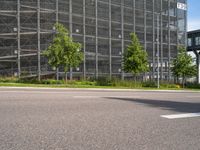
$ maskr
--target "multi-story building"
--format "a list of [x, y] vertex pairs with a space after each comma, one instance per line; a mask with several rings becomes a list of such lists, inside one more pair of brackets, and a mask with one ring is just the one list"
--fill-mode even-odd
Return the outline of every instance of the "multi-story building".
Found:
[[[135, 32], [144, 48], [148, 54], [150, 67], [150, 71], [146, 76], [154, 78], [156, 77], [157, 66], [159, 66], [160, 72], [160, 78], [167, 79], [171, 77], [170, 67], [170, 63], [177, 53], [177, 46], [181, 44], [185, 46], [186, 36], [186, 24], [187, 0], [27, 0], [0, 0], [0, 75], [39, 75], [48, 73], [50, 69], [45, 58], [39, 54], [46, 49], [51, 41], [55, 33], [53, 25], [57, 22], [64, 24], [69, 30], [71, 35], [75, 41], [82, 43], [84, 54], [84, 63], [79, 67], [71, 70], [73, 75], [94, 76], [118, 76], [123, 78], [129, 75], [122, 71], [122, 57], [127, 45], [130, 43], [130, 33]], [[159, 64], [156, 60], [159, 53]]]

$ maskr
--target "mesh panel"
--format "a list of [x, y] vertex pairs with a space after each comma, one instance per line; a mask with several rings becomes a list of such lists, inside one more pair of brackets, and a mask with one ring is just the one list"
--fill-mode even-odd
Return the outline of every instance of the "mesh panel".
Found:
[[[6, 74], [11, 67], [10, 73], [13, 75], [17, 70], [17, 63], [19, 50], [21, 55], [21, 70], [23, 74], [37, 74], [38, 70], [38, 59], [37, 55], [39, 47], [42, 51], [46, 49], [52, 41], [55, 34], [54, 25], [57, 21], [65, 25], [71, 32], [74, 40], [83, 44], [82, 48], [85, 52], [85, 62], [80, 67], [72, 69], [75, 73], [79, 72], [81, 76], [83, 71], [88, 76], [108, 75], [111, 74], [115, 76], [123, 75], [122, 72], [122, 55], [130, 41], [130, 33], [135, 31], [141, 43], [146, 49], [149, 56], [149, 62], [151, 63], [155, 62], [157, 30], [159, 27], [159, 38], [161, 43], [160, 50], [162, 53], [161, 59], [166, 63], [172, 58], [176, 57], [177, 51], [177, 43], [184, 44], [186, 27], [185, 19], [186, 13], [185, 11], [177, 10], [177, 1], [167, 0], [85, 0], [85, 5], [83, 0], [41, 0], [38, 6], [37, 0], [20, 0], [18, 5], [17, 0], [0, 0], [0, 74], [4, 74], [2, 70], [6, 70]], [[47, 64], [47, 60], [41, 56], [41, 68], [42, 72], [49, 71], [53, 71]], [[162, 65], [164, 66], [163, 70], [167, 70], [170, 65]], [[159, 26], [157, 28], [157, 22], [159, 21]], [[38, 43], [38, 39], [40, 36], [40, 43]], [[86, 67], [85, 71], [83, 68], [84, 64]], [[157, 15], [159, 15], [159, 20], [157, 19]], [[71, 9], [72, 14], [69, 13]], [[153, 66], [151, 70], [153, 71]]]

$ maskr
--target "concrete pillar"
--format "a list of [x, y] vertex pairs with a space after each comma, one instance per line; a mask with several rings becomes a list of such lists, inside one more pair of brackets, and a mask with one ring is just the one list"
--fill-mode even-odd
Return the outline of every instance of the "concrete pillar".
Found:
[[152, 21], [153, 27], [152, 25], [153, 35], [153, 40], [152, 38], [153, 44], [153, 56], [152, 54], [153, 62], [152, 60], [153, 66], [152, 65], [153, 69], [152, 67], [153, 71], [152, 69], [152, 75], [151, 76], [153, 77], [151, 77], [154, 81], [155, 79], [156, 66], [155, 63], [156, 63], [155, 60], [155, 53], [156, 55], [155, 48], [156, 50], [155, 43], [155, 12], [154, 14], [155, 10], [155, 0], [153, 0], [153, 17]]
[[[72, 38], [73, 37], [72, 34], [72, 0], [70, 0], [69, 3], [69, 23], [70, 21], [69, 25], [70, 37]], [[70, 76], [70, 80], [72, 80], [73, 76], [73, 70], [71, 66], [70, 68], [70, 72], [69, 70]]]
[[[171, 49], [170, 44], [171, 46], [171, 41], [170, 37], [171, 37], [170, 22], [171, 22], [170, 15], [170, 11], [168, 11], [168, 82], [172, 81], [171, 80]], [[171, 1], [168, 1], [168, 9], [170, 10]], [[177, 40], [178, 42], [178, 39]]]
[[[123, 59], [125, 45], [124, 44], [124, 1], [121, 1], [121, 38], [122, 50], [121, 48], [122, 54], [121, 59]], [[125, 74], [122, 68], [123, 68], [123, 62], [121, 65], [121, 71], [122, 69], [121, 74], [121, 79], [124, 80], [125, 76]]]
[[40, 0], [38, 0], [37, 3], [37, 32], [38, 40], [38, 44], [37, 49], [38, 47], [37, 55], [38, 53], [38, 79], [40, 82], [41, 78], [41, 43], [40, 40], [41, 38], [40, 31], [41, 33], [40, 29], [41, 31], [40, 26]]
[[[59, 9], [58, 6], [59, 8], [59, 4], [58, 0], [56, 0], [56, 23], [59, 23]], [[59, 66], [56, 70], [56, 80], [59, 80]]]
[[85, 81], [86, 78], [86, 4], [85, 0], [83, 0], [83, 47], [84, 55], [83, 70], [83, 77]]
[[96, 0], [95, 3], [95, 11], [96, 25], [96, 34], [95, 38], [96, 42], [96, 65], [95, 74], [97, 80], [99, 75], [98, 64], [98, 0]]
[[17, 43], [18, 47], [18, 54], [17, 58], [18, 70], [18, 76], [20, 79], [21, 75], [21, 32], [20, 34], [21, 30], [21, 27], [20, 29], [21, 24], [20, 13], [21, 7], [20, 0], [17, 0], [17, 41], [18, 45]]
[[200, 52], [194, 51], [193, 51], [196, 56], [197, 72], [197, 83], [200, 84]]
[[112, 19], [111, 14], [112, 16], [111, 11], [111, 0], [109, 0], [109, 77], [112, 78]]
[[197, 79], [197, 83], [200, 84], [200, 53], [197, 53], [197, 64], [198, 70]]

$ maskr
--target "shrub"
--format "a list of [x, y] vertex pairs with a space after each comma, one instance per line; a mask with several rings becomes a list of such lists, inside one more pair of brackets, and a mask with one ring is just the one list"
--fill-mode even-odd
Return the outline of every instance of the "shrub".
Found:
[[161, 84], [161, 88], [175, 88], [173, 89], [177, 88], [177, 89], [181, 88], [181, 86], [176, 84], [170, 84], [164, 83], [166, 84]]
[[106, 77], [99, 77], [96, 81], [96, 85], [99, 86], [111, 86], [112, 84], [112, 82], [110, 78]]
[[13, 77], [8, 77], [4, 78], [0, 78], [0, 82], [5, 83], [14, 83], [18, 82], [18, 79]]
[[49, 79], [47, 80], [43, 80], [42, 79], [41, 84], [50, 84], [48, 85], [55, 84], [64, 84], [64, 81], [62, 80], [57, 80]]
[[137, 82], [130, 80], [123, 80], [114, 78], [113, 80], [112, 78], [112, 86], [118, 87], [122, 87], [137, 88], [141, 88], [142, 86], [141, 82]]
[[147, 82], [143, 82], [142, 85], [143, 87], [147, 87], [156, 88], [157, 86], [156, 82], [152, 81], [145, 81]]
[[37, 80], [33, 78], [34, 79], [25, 78], [23, 79], [19, 79], [17, 83], [21, 83], [34, 84], [40, 84], [40, 81]]
[[200, 84], [194, 83], [187, 83], [186, 86], [187, 88], [200, 89]]
[[80, 80], [82, 81], [77, 81], [76, 84], [79, 85], [90, 85], [95, 86], [97, 83], [94, 81]]

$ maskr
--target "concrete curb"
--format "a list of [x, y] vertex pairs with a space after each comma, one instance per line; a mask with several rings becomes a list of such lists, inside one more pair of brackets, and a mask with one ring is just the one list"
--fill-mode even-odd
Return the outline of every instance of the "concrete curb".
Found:
[[162, 92], [179, 93], [200, 93], [200, 91], [184, 90], [150, 90], [146, 89], [148, 90], [142, 89], [115, 89], [99, 88], [55, 88], [39, 87], [12, 87], [2, 86], [1, 88], [0, 86], [0, 90], [3, 89], [7, 89], [14, 90], [12, 89], [21, 90], [52, 90], [61, 91], [59, 90], [66, 91], [108, 91], [113, 92], [111, 91], [115, 92], [119, 91], [126, 92]]

